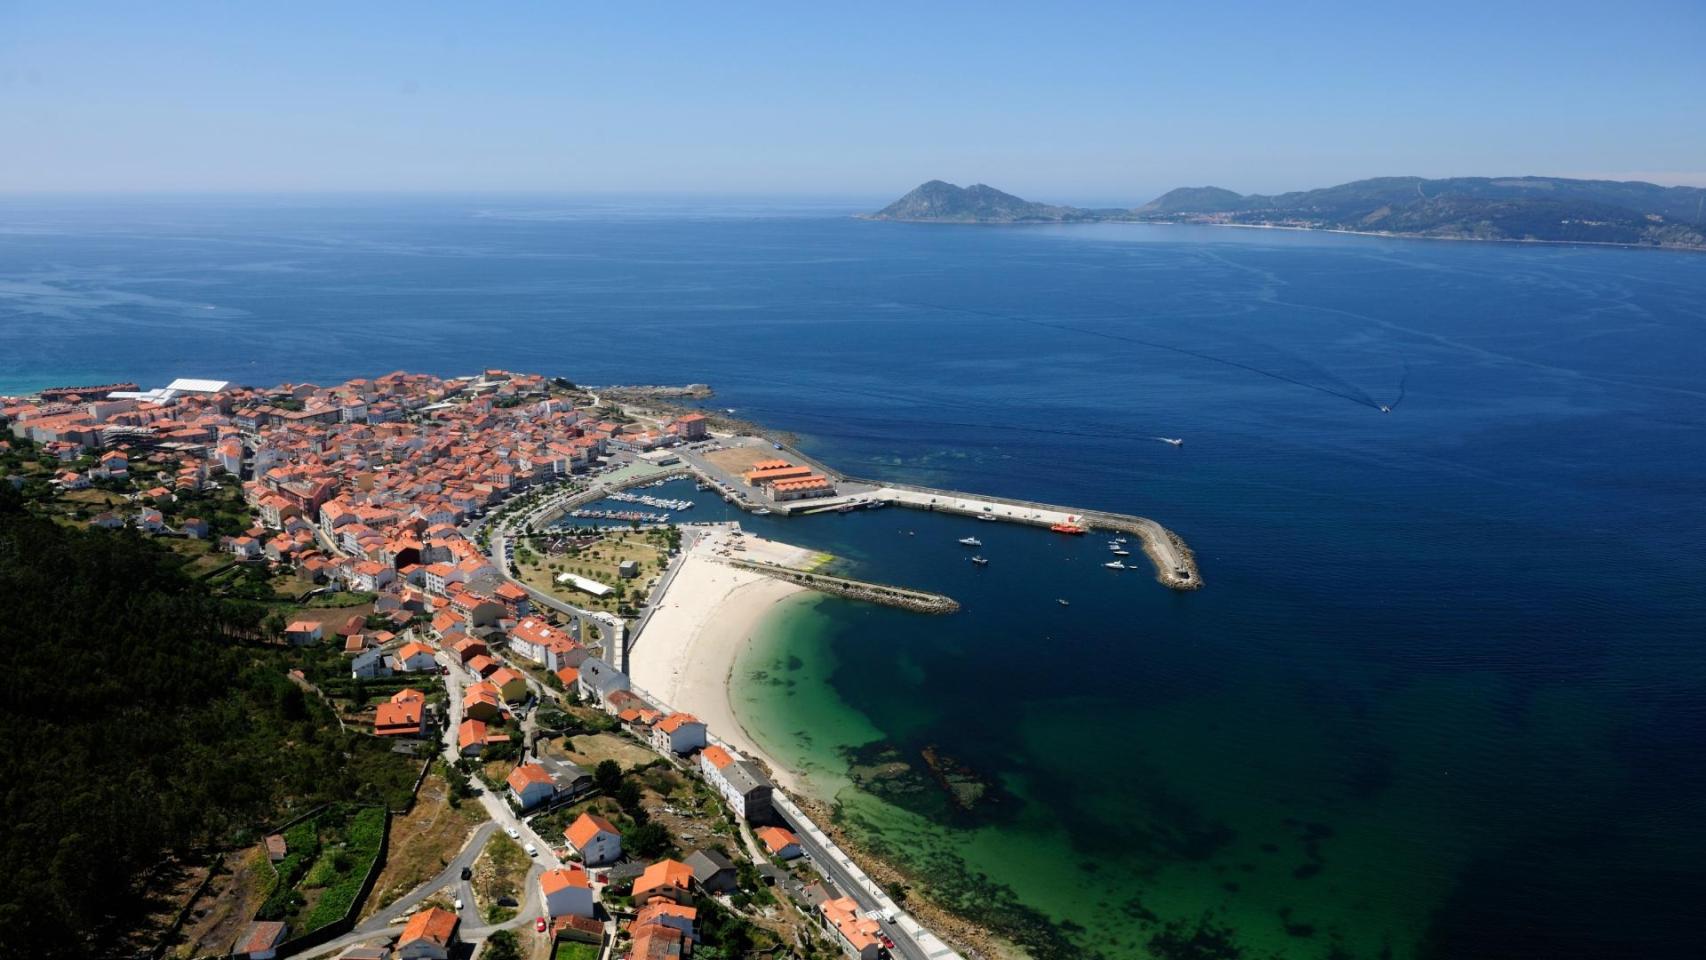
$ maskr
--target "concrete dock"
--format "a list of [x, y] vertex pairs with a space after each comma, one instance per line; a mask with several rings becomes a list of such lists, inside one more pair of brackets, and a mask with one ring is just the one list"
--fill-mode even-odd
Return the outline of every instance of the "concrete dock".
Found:
[[758, 445], [774, 450], [777, 456], [812, 468], [835, 480], [837, 494], [832, 497], [776, 502], [741, 483], [740, 479], [708, 462], [696, 451], [687, 448], [680, 452], [681, 463], [744, 511], [762, 510], [785, 516], [876, 508], [888, 506], [956, 514], [1047, 528], [1062, 524], [1080, 527], [1088, 533], [1118, 533], [1137, 537], [1156, 570], [1157, 581], [1171, 589], [1184, 592], [1202, 588], [1197, 562], [1182, 538], [1155, 521], [1141, 516], [1098, 511], [881, 481], [848, 476], [795, 449], [762, 438], [730, 437], [718, 439], [725, 444]]

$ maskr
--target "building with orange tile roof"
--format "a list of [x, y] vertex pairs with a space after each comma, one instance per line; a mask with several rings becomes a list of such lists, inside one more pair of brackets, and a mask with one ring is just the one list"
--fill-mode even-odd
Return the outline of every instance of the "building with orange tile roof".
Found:
[[594, 898], [589, 876], [586, 870], [578, 865], [572, 864], [566, 867], [547, 871], [540, 875], [539, 882], [544, 913], [547, 919], [567, 915], [589, 917], [594, 916]]
[[559, 787], [543, 765], [536, 763], [522, 763], [511, 772], [506, 781], [511, 794], [521, 809], [525, 811], [549, 801], [556, 796]]
[[405, 700], [400, 702], [394, 701], [379, 705], [375, 713], [374, 734], [380, 736], [401, 736], [416, 737], [423, 736], [425, 732], [425, 708], [424, 700]]
[[621, 858], [622, 853], [620, 832], [610, 821], [599, 815], [584, 812], [563, 831], [570, 850], [580, 855], [585, 864], [596, 866], [613, 862]]
[[463, 701], [463, 712], [465, 716], [487, 722], [497, 721], [503, 714], [503, 703], [501, 695], [496, 688], [487, 683], [479, 683], [466, 688]]
[[635, 904], [648, 904], [655, 898], [661, 898], [680, 903], [690, 903], [692, 898], [690, 888], [693, 877], [691, 868], [685, 863], [671, 859], [665, 859], [652, 864], [636, 879], [632, 889], [632, 898]]
[[826, 901], [818, 906], [824, 927], [832, 932], [846, 954], [859, 960], [878, 960], [881, 948], [879, 923], [863, 914], [858, 905], [850, 896]]
[[706, 746], [706, 725], [692, 714], [676, 712], [656, 722], [651, 731], [651, 738], [654, 749], [683, 756]]
[[790, 830], [776, 826], [766, 826], [756, 829], [755, 834], [771, 856], [779, 860], [789, 860], [799, 857], [803, 852], [798, 837]]
[[438, 907], [430, 907], [413, 914], [405, 925], [396, 943], [397, 956], [402, 960], [447, 960], [455, 942], [459, 919], [455, 913]]

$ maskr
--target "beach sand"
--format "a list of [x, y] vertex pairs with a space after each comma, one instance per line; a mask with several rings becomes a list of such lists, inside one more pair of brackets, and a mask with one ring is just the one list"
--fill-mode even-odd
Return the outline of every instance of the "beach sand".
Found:
[[[710, 733], [750, 757], [764, 761], [778, 785], [796, 793], [800, 785], [786, 769], [762, 751], [741, 726], [730, 703], [730, 675], [738, 654], [776, 604], [804, 592], [805, 588], [717, 562], [715, 557], [732, 542], [727, 533], [706, 537], [689, 549], [659, 605], [630, 653], [630, 673], [636, 685], [675, 710], [691, 713], [706, 723]], [[748, 536], [739, 539], [748, 548], [736, 555], [755, 560], [772, 560], [790, 566], [808, 566], [816, 556], [809, 551]]]

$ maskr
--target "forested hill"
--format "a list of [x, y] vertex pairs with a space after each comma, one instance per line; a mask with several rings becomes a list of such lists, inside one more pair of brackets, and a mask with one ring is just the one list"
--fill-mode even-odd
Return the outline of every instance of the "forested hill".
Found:
[[1178, 188], [1134, 209], [1088, 209], [1032, 203], [983, 185], [962, 189], [936, 180], [926, 184], [869, 218], [926, 222], [993, 223], [1119, 221], [1206, 223], [1324, 229], [1439, 238], [1603, 243], [1706, 249], [1706, 187], [1661, 187], [1650, 183], [1537, 177], [1424, 179], [1417, 177], [1391, 177], [1358, 181], [1327, 188], [1274, 195], [1244, 195], [1219, 187]]
[[257, 605], [221, 599], [181, 572], [174, 554], [134, 533], [75, 529], [23, 512], [12, 485], [0, 483], [0, 666], [7, 692], [0, 702], [0, 768], [5, 769], [0, 858], [0, 939], [37, 957], [114, 956], [148, 905], [141, 894], [145, 877], [177, 852], [223, 848], [286, 810], [326, 798], [357, 799], [364, 791], [346, 758], [348, 744], [322, 706], [289, 681], [277, 654], [248, 642], [265, 611]]

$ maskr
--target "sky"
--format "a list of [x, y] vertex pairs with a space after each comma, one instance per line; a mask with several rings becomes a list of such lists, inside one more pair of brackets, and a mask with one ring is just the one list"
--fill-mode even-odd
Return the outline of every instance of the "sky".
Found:
[[1213, 185], [1264, 194], [1384, 175], [1559, 175], [1706, 184], [1706, 2], [1242, 3], [695, 3], [97, 2], [0, 0], [0, 192], [418, 191], [635, 192], [891, 197], [927, 179], [989, 183], [1029, 198], [1059, 202], [1138, 204], [1174, 186]]

